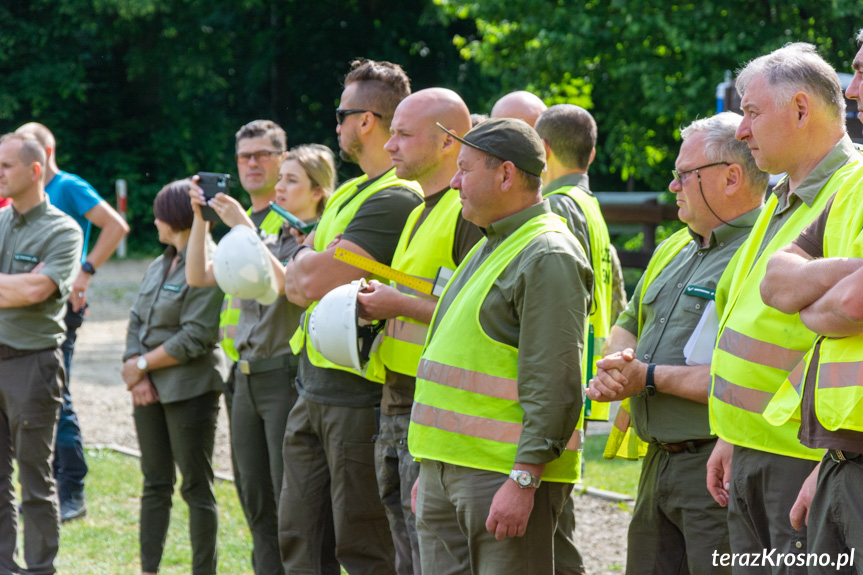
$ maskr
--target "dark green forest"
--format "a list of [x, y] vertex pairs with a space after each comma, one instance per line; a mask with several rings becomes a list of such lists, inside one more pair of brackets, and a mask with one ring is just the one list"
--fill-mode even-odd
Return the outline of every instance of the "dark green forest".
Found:
[[[649, 2], [630, 0], [485, 0], [473, 3], [450, 0], [317, 0], [1, 0], [0, 5], [0, 132], [7, 132], [30, 120], [44, 123], [57, 135], [59, 167], [85, 177], [112, 203], [116, 178], [128, 180], [132, 251], [153, 251], [155, 243], [150, 206], [156, 191], [167, 182], [202, 170], [235, 172], [233, 134], [240, 125], [255, 118], [272, 118], [287, 129], [290, 145], [317, 141], [336, 149], [334, 111], [349, 62], [358, 57], [389, 60], [403, 65], [416, 89], [441, 85], [458, 91], [474, 112], [487, 112], [499, 95], [515, 89], [533, 90], [551, 104], [571, 101], [590, 109], [599, 123], [598, 155], [590, 173], [594, 190], [664, 190], [679, 142], [679, 126], [714, 112], [715, 90], [727, 70], [734, 70], [750, 59], [792, 41], [812, 41], [839, 71], [848, 72], [856, 48], [853, 35], [863, 23], [856, 3], [847, 0], [801, 1]], [[341, 166], [342, 178], [356, 174], [354, 166]]]

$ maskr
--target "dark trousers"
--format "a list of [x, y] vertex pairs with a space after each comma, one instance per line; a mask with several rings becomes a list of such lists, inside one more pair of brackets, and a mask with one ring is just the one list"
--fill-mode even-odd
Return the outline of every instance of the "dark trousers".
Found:
[[[806, 549], [807, 528], [797, 532], [790, 524], [789, 513], [805, 480], [818, 462], [779, 455], [743, 447], [734, 446], [728, 508], [728, 523], [732, 553], [762, 554], [766, 550], [777, 549], [776, 553], [789, 554], [805, 553]], [[735, 566], [732, 571], [736, 575], [803, 575], [807, 573], [806, 566], [781, 564], [776, 566], [746, 567]]]
[[61, 346], [66, 374], [62, 394], [62, 401], [57, 432], [53, 466], [60, 500], [64, 501], [70, 498], [84, 496], [84, 479], [88, 471], [84, 454], [82, 436], [78, 418], [73, 406], [70, 391], [70, 382], [71, 366], [78, 329], [84, 321], [86, 307], [74, 313], [71, 303], [67, 303], [67, 311], [65, 317], [66, 329], [66, 337]]
[[134, 406], [134, 417], [141, 453], [141, 467], [144, 478], [141, 502], [140, 537], [142, 571], [157, 572], [160, 564], [169, 527], [173, 492], [176, 476], [175, 463], [182, 475], [181, 495], [189, 508], [189, 527], [192, 551], [192, 574], [197, 575], [212, 575], [216, 573], [217, 553], [218, 511], [214, 493], [212, 460], [219, 403], [219, 392], [210, 392], [187, 400], [163, 404], [159, 402], [146, 406]]
[[[819, 561], [818, 565], [809, 567], [809, 575], [834, 574], [851, 575], [863, 573], [863, 501], [860, 490], [863, 483], [863, 455], [846, 454], [849, 458], [844, 461], [834, 461], [828, 454], [822, 461], [818, 477], [817, 487], [810, 509], [808, 518], [809, 522], [808, 552], [818, 554], [820, 559], [826, 553], [825, 561]], [[850, 552], [855, 551], [854, 563], [850, 564]]]
[[252, 537], [253, 547], [253, 566], [258, 575], [279, 575], [283, 573], [279, 548], [277, 512], [283, 477], [282, 447], [288, 415], [296, 402], [297, 393], [293, 383], [297, 367], [293, 366], [268, 372], [250, 375], [242, 374], [237, 367], [234, 371], [235, 390], [232, 401], [231, 422], [231, 443], [235, 464], [239, 472], [240, 484], [238, 491], [242, 497], [242, 505]]
[[[285, 481], [279, 504], [279, 540], [286, 575], [339, 574], [338, 563], [351, 575], [391, 575], [394, 571], [394, 550], [386, 514], [379, 498], [376, 481], [373, 436], [377, 433], [373, 407], [346, 407], [318, 403], [301, 396], [290, 416], [284, 439]], [[332, 562], [334, 532], [337, 564]]]
[[379, 493], [388, 518], [396, 553], [395, 559], [396, 573], [400, 575], [421, 575], [421, 568], [415, 516], [411, 510], [411, 490], [419, 475], [419, 462], [414, 460], [407, 447], [407, 438], [410, 421], [410, 414], [391, 415], [380, 414], [380, 432], [375, 443], [376, 470]]
[[731, 566], [714, 565], [713, 553], [726, 554], [730, 552], [727, 510], [714, 501], [706, 486], [706, 464], [716, 443], [709, 442], [680, 453], [671, 453], [661, 450], [655, 443], [651, 443], [642, 464], [637, 497], [628, 533], [626, 575], [678, 574], [685, 575], [731, 575]]
[[576, 545], [575, 492], [573, 492], [564, 504], [558, 519], [558, 524], [554, 536], [554, 559], [555, 575], [585, 575], [585, 569], [582, 556]]
[[24, 529], [24, 557], [29, 575], [49, 575], [55, 573], [54, 562], [59, 546], [59, 518], [55, 482], [51, 471], [55, 426], [60, 403], [60, 391], [64, 377], [60, 349], [29, 353], [13, 358], [0, 359], [0, 574], [21, 573], [15, 559], [16, 554], [18, 513], [13, 482], [13, 459], [17, 459]]

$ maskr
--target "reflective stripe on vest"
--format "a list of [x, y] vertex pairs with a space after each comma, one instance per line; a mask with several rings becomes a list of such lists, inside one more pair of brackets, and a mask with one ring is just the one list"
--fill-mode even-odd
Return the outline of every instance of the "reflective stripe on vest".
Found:
[[[613, 278], [610, 249], [611, 243], [605, 221], [602, 215], [599, 203], [595, 196], [576, 186], [565, 186], [544, 194], [544, 198], [557, 194], [562, 194], [570, 197], [584, 214], [588, 227], [591, 261], [594, 277], [592, 308], [588, 320], [593, 332], [594, 341], [584, 349], [593, 349], [592, 358], [585, 355], [584, 370], [584, 384], [587, 385], [590, 377], [597, 372], [595, 362], [602, 358], [602, 349], [611, 327], [612, 302], [613, 298]], [[607, 421], [609, 416], [609, 403], [591, 402], [591, 412], [587, 419], [603, 421]], [[587, 365], [589, 361], [593, 362], [592, 366]]]
[[[455, 297], [434, 333], [430, 334], [420, 362], [408, 441], [412, 456], [508, 474], [513, 465], [522, 429], [524, 413], [518, 400], [518, 349], [493, 340], [483, 331], [479, 317], [480, 309], [495, 281], [519, 253], [538, 236], [548, 233], [569, 233], [563, 221], [557, 216], [543, 214], [530, 220], [503, 241], [479, 267]], [[543, 473], [543, 481], [574, 482], [579, 478], [581, 464], [581, 433], [577, 430], [569, 439], [559, 458], [548, 463]], [[470, 261], [487, 240], [481, 240], [464, 262]], [[463, 262], [454, 277], [465, 267]], [[579, 386], [581, 382], [573, 381], [573, 386]]]
[[[344, 183], [333, 194], [315, 230], [314, 249], [319, 252], [326, 250], [335, 237], [346, 229], [364, 202], [377, 192], [395, 186], [401, 186], [412, 190], [422, 197], [422, 191], [417, 183], [397, 178], [394, 167], [355, 195], [357, 188], [369, 179], [366, 175]], [[385, 379], [385, 372], [381, 363], [376, 361], [370, 361], [363, 374], [349, 367], [337, 365], [323, 357], [313, 346], [311, 340], [307, 335], [309, 319], [318, 302], [314, 300], [304, 314], [300, 325], [289, 342], [294, 353], [299, 354], [304, 347], [310, 362], [317, 367], [347, 371], [361, 376], [372, 381], [383, 383]]]
[[[236, 349], [234, 343], [236, 328], [239, 322], [241, 305], [239, 298], [235, 302], [232, 296], [225, 294], [220, 315], [219, 330], [219, 339], [221, 347], [231, 361], [236, 362], [239, 358], [239, 353]], [[273, 211], [269, 211], [260, 226], [260, 230], [269, 235], [277, 235], [284, 222], [284, 220]], [[246, 213], [251, 216], [253, 210], [249, 208]]]
[[777, 196], [772, 196], [756, 222], [750, 235], [739, 251], [735, 270], [727, 269], [716, 291], [727, 290], [727, 303], [721, 316], [719, 332], [711, 366], [712, 381], [709, 402], [712, 431], [730, 443], [772, 453], [805, 459], [820, 460], [824, 452], [803, 447], [797, 437], [799, 425], [790, 420], [777, 427], [771, 426], [763, 416], [764, 411], [790, 373], [815, 341], [815, 335], [802, 324], [798, 314], [789, 315], [762, 304], [760, 286], [770, 256], [790, 243], [823, 209], [829, 199], [856, 169], [859, 162], [850, 162], [835, 172], [816, 197], [811, 206], [801, 205], [785, 222], [759, 255], [768, 226], [778, 206]]
[[[419, 227], [414, 229], [424, 209], [424, 205], [417, 206], [409, 217], [402, 233], [392, 261], [392, 267], [399, 271], [433, 282], [440, 267], [454, 270], [457, 266], [452, 257], [456, 224], [462, 210], [458, 191], [451, 189], [446, 191]], [[385, 332], [378, 351], [378, 356], [385, 366], [392, 371], [415, 377], [428, 330], [427, 325], [406, 317], [398, 317], [387, 320]], [[435, 297], [422, 294], [395, 283], [394, 287], [404, 294], [437, 301]]]
[[[765, 419], [772, 424], [781, 425], [788, 421], [800, 420], [800, 405], [807, 374], [816, 368], [814, 396], [815, 415], [823, 427], [832, 432], [840, 429], [863, 432], [863, 334], [841, 338], [820, 338], [802, 361], [791, 373], [764, 414]], [[823, 240], [823, 257], [863, 258], [863, 238], [859, 235], [863, 226], [863, 204], [860, 197], [860, 190], [863, 185], [863, 167], [848, 178], [836, 194], [827, 219]], [[818, 365], [812, 365], [815, 347], [820, 343]]]

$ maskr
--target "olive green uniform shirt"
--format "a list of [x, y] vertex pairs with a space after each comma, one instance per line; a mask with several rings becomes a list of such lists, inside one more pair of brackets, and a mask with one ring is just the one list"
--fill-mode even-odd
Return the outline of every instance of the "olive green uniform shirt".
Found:
[[[186, 283], [185, 264], [186, 249], [180, 252], [177, 265], [169, 272], [171, 262], [176, 253], [174, 247], [169, 247], [146, 270], [136, 302], [130, 310], [130, 318], [126, 340], [126, 349], [123, 356], [124, 361], [133, 356], [146, 353], [160, 346], [181, 364], [150, 371], [149, 375], [163, 404], [193, 398], [211, 391], [221, 391], [227, 372], [227, 359], [216, 345], [220, 310], [224, 295], [218, 287], [191, 287]], [[208, 242], [208, 252], [212, 252], [212, 242]]]
[[83, 238], [80, 226], [70, 217], [49, 203], [46, 196], [43, 201], [21, 215], [12, 207], [0, 210], [0, 274], [29, 274], [37, 265], [44, 264], [38, 273], [48, 277], [56, 284], [58, 289], [44, 301], [28, 306], [0, 309], [0, 343], [20, 350], [44, 350], [58, 347], [65, 336], [64, 316], [71, 285], [79, 271]]
[[[732, 221], [731, 226], [723, 224], [711, 232], [707, 246], [702, 246], [703, 238], [690, 230], [692, 239], [669, 263], [648, 287], [642, 302], [638, 302], [645, 276], [639, 280], [629, 305], [615, 324], [637, 335], [639, 306], [643, 305], [643, 325], [636, 349], [637, 358], [645, 363], [680, 366], [685, 364], [684, 347], [692, 335], [715, 291], [718, 282], [728, 263], [748, 236], [761, 210], [757, 208]], [[639, 437], [646, 442], [674, 443], [711, 437], [707, 405], [669, 394], [659, 393], [652, 396], [642, 392], [630, 398], [630, 408], [633, 424]]]
[[[534, 239], [509, 264], [495, 281], [479, 310], [480, 325], [485, 333], [495, 341], [518, 348], [518, 392], [521, 406], [524, 411], [523, 428], [515, 460], [520, 463], [541, 464], [552, 461], [561, 455], [576, 426], [582, 407], [581, 364], [593, 277], [590, 264], [575, 238], [569, 233], [546, 233]], [[552, 213], [548, 202], [544, 201], [490, 225], [485, 231], [488, 241], [460, 266], [460, 272], [452, 281], [438, 305], [432, 336], [458, 293], [492, 252], [511, 234], [535, 216]]]
[[[241, 311], [235, 339], [235, 346], [241, 359], [249, 361], [270, 358], [292, 353], [289, 341], [299, 325], [300, 317], [304, 309], [289, 302], [284, 296], [280, 295], [273, 304], [265, 306], [253, 299], [241, 300]], [[280, 262], [286, 263], [297, 248], [296, 238], [290, 232], [286, 224], [280, 230], [278, 235], [263, 234], [263, 242]]]

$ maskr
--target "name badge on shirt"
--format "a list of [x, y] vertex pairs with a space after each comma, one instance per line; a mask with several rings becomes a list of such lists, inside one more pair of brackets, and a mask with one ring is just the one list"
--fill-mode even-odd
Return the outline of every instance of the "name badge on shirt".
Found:
[[22, 253], [15, 253], [13, 257], [15, 261], [20, 261], [30, 263], [35, 263], [33, 264], [39, 263], [40, 259], [36, 256]]
[[165, 283], [167, 284], [163, 284], [162, 289], [166, 291], [175, 292], [180, 292], [182, 289], [182, 287], [178, 285], [173, 284], [169, 284]]
[[709, 300], [715, 300], [715, 290], [705, 287], [692, 285], [688, 285], [685, 289], [684, 294], [689, 295]]

